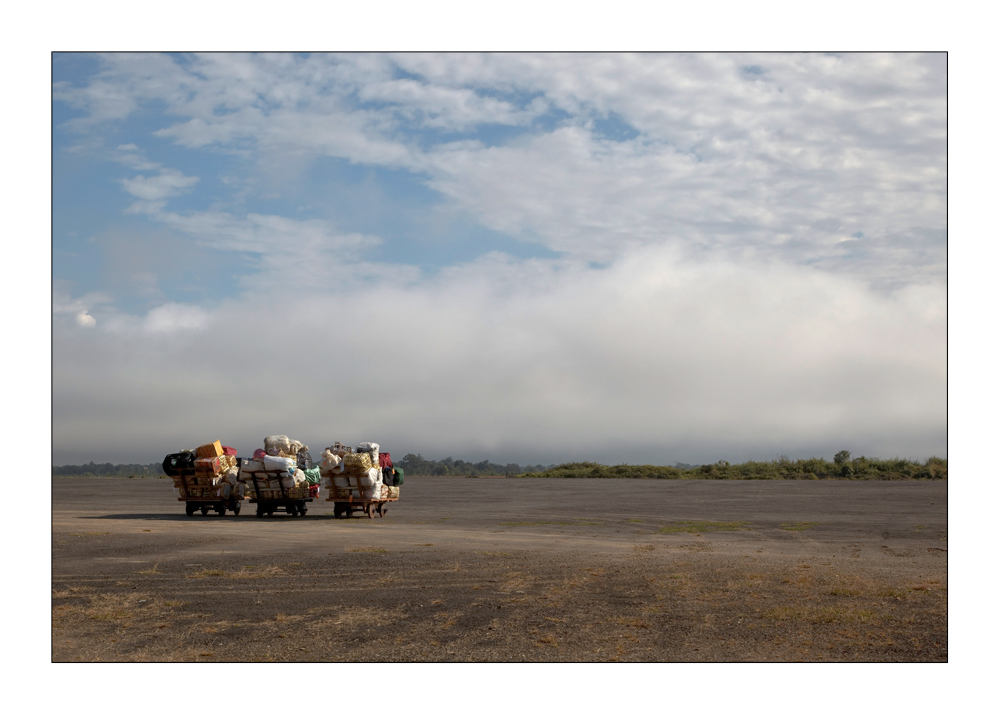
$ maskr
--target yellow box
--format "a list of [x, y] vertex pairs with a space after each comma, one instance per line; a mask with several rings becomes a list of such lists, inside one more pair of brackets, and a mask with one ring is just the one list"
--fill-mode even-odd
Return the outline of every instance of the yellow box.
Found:
[[221, 443], [221, 441], [217, 440], [215, 442], [199, 446], [196, 451], [197, 457], [202, 458], [209, 458], [220, 457], [224, 455]]

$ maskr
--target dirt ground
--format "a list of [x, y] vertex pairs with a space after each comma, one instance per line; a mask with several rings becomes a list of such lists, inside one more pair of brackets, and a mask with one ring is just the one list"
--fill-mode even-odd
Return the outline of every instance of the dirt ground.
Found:
[[52, 661], [246, 661], [457, 662], [758, 661], [947, 662], [947, 482], [801, 481], [530, 480], [409, 477], [385, 518], [336, 519], [324, 493], [304, 517], [256, 517], [249, 502], [239, 516], [186, 516], [169, 480], [54, 479], [52, 510]]

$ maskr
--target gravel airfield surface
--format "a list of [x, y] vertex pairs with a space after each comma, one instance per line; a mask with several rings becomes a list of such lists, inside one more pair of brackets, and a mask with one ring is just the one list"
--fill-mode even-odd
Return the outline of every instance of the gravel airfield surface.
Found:
[[790, 662], [947, 662], [947, 482], [482, 479], [412, 476], [385, 517], [337, 519], [323, 490], [303, 518], [279, 514], [258, 518], [249, 502], [240, 515], [186, 515], [168, 479], [54, 479], [52, 509], [52, 661], [347, 661]]

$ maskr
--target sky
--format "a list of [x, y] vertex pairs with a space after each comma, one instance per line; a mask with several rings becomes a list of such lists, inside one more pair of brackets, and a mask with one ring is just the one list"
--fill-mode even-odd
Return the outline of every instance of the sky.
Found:
[[165, 454], [217, 439], [247, 454], [273, 434], [287, 434], [318, 451], [334, 442], [375, 441], [392, 454], [530, 464], [591, 460], [611, 464], [670, 464], [851, 454], [918, 459], [947, 455], [947, 58], [943, 53], [733, 53], [103, 54], [57, 53], [52, 56], [52, 463], [159, 461]]

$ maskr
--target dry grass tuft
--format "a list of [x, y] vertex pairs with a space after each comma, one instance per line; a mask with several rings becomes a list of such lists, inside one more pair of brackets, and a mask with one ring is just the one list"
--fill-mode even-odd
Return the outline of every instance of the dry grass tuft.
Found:
[[870, 625], [877, 621], [876, 614], [872, 611], [850, 606], [837, 607], [829, 606], [785, 606], [770, 609], [764, 613], [764, 617], [779, 621], [793, 621], [811, 623], [861, 624]]
[[818, 522], [788, 522], [780, 524], [780, 528], [787, 531], [803, 531], [811, 529], [821, 524]]
[[216, 569], [204, 569], [187, 576], [186, 578], [193, 579], [198, 579], [210, 577], [221, 577], [226, 576], [226, 572], [224, 570]]
[[743, 521], [724, 522], [706, 521], [681, 521], [661, 527], [660, 526], [659, 533], [669, 534], [674, 533], [690, 533], [695, 534], [707, 532], [736, 531], [741, 530], [750, 530], [749, 522]]
[[254, 566], [246, 566], [237, 571], [225, 573], [226, 577], [234, 579], [258, 579], [284, 575], [288, 572], [277, 566], [260, 567]]

